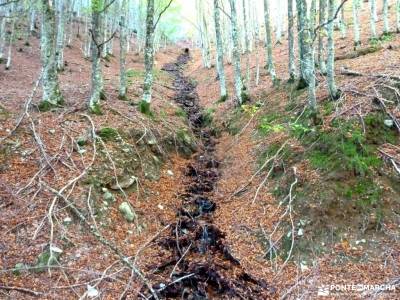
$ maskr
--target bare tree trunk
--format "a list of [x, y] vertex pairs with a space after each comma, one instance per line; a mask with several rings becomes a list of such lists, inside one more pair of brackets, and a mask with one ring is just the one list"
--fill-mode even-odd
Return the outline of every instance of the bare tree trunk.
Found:
[[142, 100], [140, 104], [140, 111], [145, 114], [150, 114], [150, 107], [152, 95], [153, 74], [154, 56], [154, 0], [148, 0], [147, 6], [146, 29], [145, 54], [145, 74], [143, 92]]
[[[331, 99], [335, 100], [338, 98], [339, 94], [335, 81], [334, 58], [335, 57], [334, 38], [334, 26], [331, 21], [328, 25], [328, 48], [327, 71], [327, 76], [328, 86], [331, 98]], [[329, 0], [328, 15], [328, 20], [332, 20], [334, 17], [336, 6], [336, 0]]]
[[376, 0], [370, 0], [370, 19], [371, 37], [372, 39], [376, 39], [377, 38], [376, 29], [376, 18], [377, 14], [376, 9]]
[[121, 12], [122, 14], [120, 20], [120, 80], [119, 95], [119, 99], [124, 100], [126, 100], [127, 86], [126, 65], [126, 61], [127, 47], [128, 41], [127, 26], [125, 18], [125, 13], [127, 4], [126, 0], [123, 0], [121, 8]]
[[383, 19], [384, 23], [383, 34], [387, 34], [390, 33], [389, 19], [388, 15], [389, 5], [388, 0], [383, 0]]
[[100, 0], [96, 0], [92, 2], [91, 31], [91, 57], [92, 61], [91, 86], [91, 94], [89, 102], [89, 110], [93, 113], [97, 114], [101, 114], [100, 104], [100, 100], [105, 98], [103, 87], [103, 80], [101, 60], [101, 56], [104, 44], [102, 35], [103, 31], [102, 15], [103, 6]]
[[66, 19], [65, 4], [64, 0], [57, 0], [58, 4], [58, 16], [57, 33], [56, 52], [57, 66], [57, 70], [61, 72], [64, 68], [64, 51], [65, 29], [65, 23]]
[[223, 44], [221, 32], [220, 19], [220, 13], [218, 5], [218, 0], [214, 0], [214, 13], [215, 31], [216, 35], [217, 53], [217, 66], [218, 74], [220, 85], [220, 91], [221, 101], [225, 101], [227, 97], [226, 83], [224, 67], [224, 61]]
[[[317, 57], [319, 69], [322, 74], [326, 74], [325, 54], [324, 39], [326, 29], [322, 26], [319, 30], [318, 37], [318, 53]], [[319, 24], [320, 26], [326, 22], [326, 1], [328, 0], [319, 0]]]
[[353, 0], [352, 5], [353, 15], [353, 19], [354, 39], [354, 47], [357, 48], [361, 45], [360, 34], [360, 23], [359, 19], [360, 9], [361, 7], [360, 0]]
[[400, 0], [397, 0], [396, 5], [396, 14], [397, 32], [400, 33]]
[[56, 61], [56, 26], [54, 4], [53, 0], [41, 0], [42, 20], [41, 47], [41, 56], [43, 71], [42, 83], [43, 89], [43, 94], [42, 101], [38, 107], [42, 110], [48, 110], [52, 108], [63, 104], [63, 98], [59, 86]]
[[295, 53], [294, 38], [294, 26], [293, 5], [293, 0], [288, 0], [288, 37], [289, 57], [289, 81], [291, 82], [295, 81], [296, 75]]
[[237, 16], [236, 5], [235, 0], [229, 0], [231, 9], [231, 13], [230, 20], [231, 18], [231, 23], [232, 45], [233, 43], [232, 52], [232, 58], [234, 70], [235, 92], [236, 99], [240, 106], [243, 102], [243, 84], [241, 76], [240, 48], [239, 43], [238, 33]]
[[272, 80], [275, 85], [277, 81], [275, 70], [273, 59], [272, 46], [272, 41], [270, 23], [269, 2], [269, 0], [264, 0], [264, 17], [265, 21], [266, 39], [267, 64], [267, 68]]

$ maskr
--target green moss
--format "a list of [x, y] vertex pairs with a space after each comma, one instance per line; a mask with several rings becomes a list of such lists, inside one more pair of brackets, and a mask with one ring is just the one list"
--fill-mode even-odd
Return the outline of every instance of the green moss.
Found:
[[101, 101], [102, 99], [103, 101], [107, 100], [107, 98], [106, 94], [104, 90], [100, 91], [100, 97], [99, 95]]
[[384, 42], [388, 42], [393, 41], [393, 40], [395, 36], [393, 33], [384, 33], [384, 35], [383, 33], [379, 39], [380, 41]]
[[379, 203], [383, 192], [382, 188], [375, 184], [373, 180], [369, 178], [359, 178], [356, 184], [348, 188], [345, 192], [345, 196], [349, 199], [353, 199], [358, 206], [362, 208], [367, 208], [372, 206], [376, 207]]
[[116, 129], [109, 127], [105, 127], [101, 129], [97, 132], [97, 134], [98, 136], [105, 141], [115, 140], [118, 136], [119, 138], [119, 133]]
[[246, 92], [248, 91], [244, 90], [241, 93], [242, 103], [246, 103], [250, 101], [251, 100], [250, 95]]
[[362, 132], [360, 125], [353, 122], [346, 122], [342, 124], [336, 124], [337, 127], [327, 131], [317, 131], [307, 137], [307, 143], [314, 144], [314, 148], [306, 153], [313, 167], [325, 171], [350, 171], [363, 176], [371, 173], [372, 169], [380, 166], [381, 161], [377, 156], [375, 152], [376, 148], [372, 147], [368, 143], [366, 136]]
[[388, 143], [395, 144], [398, 142], [398, 137], [397, 132], [393, 129], [389, 128], [384, 125], [384, 121], [388, 118], [382, 113], [372, 113], [363, 118], [366, 126], [366, 139], [369, 144], [379, 145], [384, 143]]
[[228, 95], [223, 95], [225, 96], [221, 96], [218, 100], [217, 103], [222, 103], [226, 102], [227, 98], [228, 100]]
[[204, 111], [203, 116], [203, 122], [205, 126], [211, 126], [213, 122], [213, 115], [215, 112], [215, 108], [208, 108]]
[[139, 107], [139, 111], [144, 114], [148, 116], [152, 116], [152, 113], [150, 107], [150, 103], [142, 100], [141, 102], [140, 100]]
[[39, 110], [42, 112], [50, 111], [51, 110], [60, 107], [64, 102], [65, 101], [61, 100], [56, 103], [56, 104], [49, 101], [41, 101], [38, 106]]
[[124, 101], [128, 101], [128, 98], [126, 94], [124, 95], [120, 95], [119, 93], [118, 98], [119, 100]]
[[89, 109], [90, 113], [97, 115], [101, 115], [103, 114], [101, 108], [100, 104], [96, 103], [96, 104], [90, 106]]
[[175, 112], [175, 115], [179, 117], [181, 117], [185, 119], [187, 118], [187, 114], [186, 111], [181, 108], [177, 108]]

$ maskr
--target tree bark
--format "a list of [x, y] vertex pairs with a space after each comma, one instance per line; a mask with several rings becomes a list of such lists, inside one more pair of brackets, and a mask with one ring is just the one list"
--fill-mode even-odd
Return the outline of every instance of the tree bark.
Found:
[[234, 70], [234, 77], [235, 93], [236, 99], [239, 105], [241, 105], [243, 101], [242, 92], [243, 94], [243, 84], [241, 76], [240, 48], [239, 44], [238, 33], [237, 16], [236, 5], [235, 0], [229, 0], [231, 9], [231, 16], [230, 14], [231, 23], [232, 45], [233, 45], [232, 50], [232, 58]]
[[142, 100], [140, 104], [140, 111], [145, 114], [150, 114], [150, 106], [152, 95], [153, 74], [154, 56], [154, 0], [148, 0], [147, 6], [146, 27], [145, 53], [145, 74]]
[[41, 50], [41, 56], [43, 71], [42, 83], [43, 89], [43, 94], [42, 101], [39, 107], [42, 110], [47, 110], [63, 104], [63, 98], [59, 86], [56, 61], [56, 34], [55, 30], [56, 28], [54, 4], [53, 0], [41, 0], [42, 16]]
[[225, 100], [227, 96], [226, 83], [224, 67], [224, 61], [223, 44], [221, 31], [220, 20], [220, 12], [218, 6], [218, 0], [214, 0], [214, 13], [215, 31], [216, 35], [217, 57], [217, 68], [220, 86], [220, 92], [221, 100]]

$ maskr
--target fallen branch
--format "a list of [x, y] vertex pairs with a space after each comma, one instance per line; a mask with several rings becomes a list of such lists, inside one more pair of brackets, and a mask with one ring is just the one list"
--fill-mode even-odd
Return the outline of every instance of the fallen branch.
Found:
[[392, 75], [384, 74], [366, 74], [353, 70], [345, 68], [341, 68], [341, 72], [340, 72], [342, 75], [358, 77], [365, 77], [382, 78], [391, 79], [396, 81], [400, 81], [400, 77]]
[[34, 296], [40, 296], [44, 294], [45, 293], [35, 291], [30, 289], [18, 287], [12, 286], [0, 286], [0, 289], [7, 290], [11, 291], [12, 290], [18, 291], [24, 293]]

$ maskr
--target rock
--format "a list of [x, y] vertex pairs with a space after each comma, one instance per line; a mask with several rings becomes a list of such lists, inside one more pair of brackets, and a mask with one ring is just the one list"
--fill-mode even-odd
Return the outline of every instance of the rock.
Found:
[[87, 296], [90, 298], [94, 298], [99, 296], [99, 291], [94, 287], [88, 284], [87, 287]]
[[119, 211], [120, 211], [125, 219], [129, 222], [133, 222], [135, 218], [135, 214], [131, 206], [128, 202], [123, 202], [119, 207]]
[[72, 219], [70, 217], [66, 217], [65, 219], [64, 217], [63, 224], [66, 225], [70, 225], [72, 223]]
[[389, 128], [394, 126], [394, 121], [390, 119], [386, 119], [385, 121], [384, 119], [384, 125], [388, 127], [389, 127]]
[[119, 180], [118, 179], [118, 183], [116, 182], [112, 185], [109, 187], [113, 190], [120, 190], [122, 187], [122, 189], [126, 189], [130, 187], [135, 183], [137, 182], [137, 177], [133, 176], [127, 176], [123, 178]]
[[150, 145], [156, 145], [157, 143], [158, 142], [154, 139], [149, 139], [151, 140], [148, 140], [147, 144]]
[[49, 132], [51, 134], [55, 134], [56, 130], [55, 132], [55, 129], [50, 129]]
[[103, 197], [104, 201], [108, 202], [106, 203], [115, 202], [115, 198], [113, 194], [111, 192], [107, 191], [103, 194]]
[[303, 236], [304, 232], [305, 231], [301, 228], [299, 228], [297, 235], [299, 236]]
[[174, 172], [173, 174], [172, 170], [167, 170], [167, 175], [170, 176], [174, 176]]

